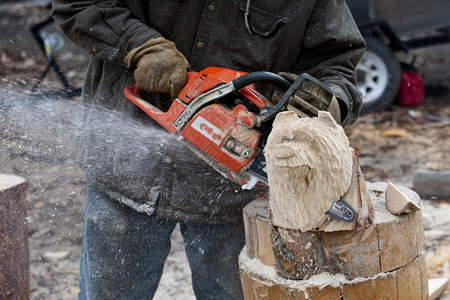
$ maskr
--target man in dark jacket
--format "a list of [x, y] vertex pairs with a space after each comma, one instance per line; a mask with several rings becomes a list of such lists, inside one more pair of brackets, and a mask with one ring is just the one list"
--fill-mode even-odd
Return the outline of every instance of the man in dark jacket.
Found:
[[307, 72], [325, 83], [335, 94], [342, 124], [351, 124], [356, 120], [361, 106], [361, 96], [355, 85], [355, 68], [364, 50], [364, 42], [343, 0], [257, 0], [221, 0], [81, 1], [53, 0], [53, 15], [55, 20], [72, 41], [92, 55], [84, 84], [79, 115], [79, 161], [88, 182], [80, 275], [80, 299], [138, 299], [152, 297], [157, 287], [170, 246], [170, 236], [176, 224], [180, 224], [192, 273], [194, 291], [198, 299], [242, 299], [237, 258], [244, 243], [241, 209], [255, 198], [258, 190], [244, 190], [216, 172], [142, 113], [136, 106], [124, 97], [123, 88], [135, 84], [149, 93], [155, 103], [167, 104], [185, 86], [187, 70], [198, 71], [210, 66], [223, 67], [247, 72], [263, 70], [296, 74]]

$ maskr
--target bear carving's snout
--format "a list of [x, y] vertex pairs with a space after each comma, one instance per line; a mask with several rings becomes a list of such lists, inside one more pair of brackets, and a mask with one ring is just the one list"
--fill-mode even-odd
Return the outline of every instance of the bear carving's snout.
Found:
[[274, 154], [277, 159], [288, 159], [294, 157], [295, 155], [296, 150], [290, 146], [286, 144], [281, 144], [274, 146]]

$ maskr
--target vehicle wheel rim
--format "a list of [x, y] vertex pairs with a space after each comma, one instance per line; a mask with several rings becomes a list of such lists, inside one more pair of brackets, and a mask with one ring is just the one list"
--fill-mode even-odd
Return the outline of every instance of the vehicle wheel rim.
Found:
[[357, 84], [358, 88], [363, 95], [363, 102], [368, 103], [376, 101], [384, 92], [387, 86], [388, 82], [389, 75], [387, 67], [385, 63], [379, 56], [372, 52], [366, 51], [361, 60], [357, 68], [358, 83]]

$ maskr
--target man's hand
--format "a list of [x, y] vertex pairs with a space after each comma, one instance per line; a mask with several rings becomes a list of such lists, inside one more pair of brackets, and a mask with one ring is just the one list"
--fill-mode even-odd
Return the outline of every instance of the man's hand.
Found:
[[123, 61], [129, 65], [136, 65], [136, 69], [134, 72], [134, 78], [139, 89], [152, 93], [161, 93], [170, 94], [173, 99], [181, 92], [186, 83], [187, 73], [189, 69], [189, 64], [183, 54], [177, 50], [174, 43], [161, 37], [157, 37], [130, 51]]
[[[338, 124], [341, 124], [341, 114], [339, 104], [337, 99], [334, 94], [333, 97], [329, 105], [325, 111], [328, 111]], [[284, 72], [280, 72], [279, 75], [291, 82], [293, 82], [297, 79], [298, 75]], [[276, 89], [272, 96], [272, 102], [276, 103], [281, 100], [281, 99], [285, 92], [282, 92], [278, 89]], [[294, 93], [293, 98], [289, 103], [293, 106], [296, 107], [300, 102], [301, 104], [300, 97]], [[319, 107], [316, 105], [321, 105], [321, 103], [308, 103], [316, 107]]]

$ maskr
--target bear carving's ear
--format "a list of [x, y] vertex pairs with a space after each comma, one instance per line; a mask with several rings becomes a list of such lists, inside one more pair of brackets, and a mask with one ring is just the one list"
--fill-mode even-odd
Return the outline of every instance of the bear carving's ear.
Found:
[[325, 111], [319, 111], [318, 114], [318, 119], [323, 122], [328, 124], [334, 127], [337, 127], [338, 124], [336, 122], [329, 112]]
[[283, 124], [286, 124], [294, 122], [298, 119], [298, 117], [294, 112], [290, 111], [285, 111], [278, 113], [273, 123], [273, 127], [283, 126]]

